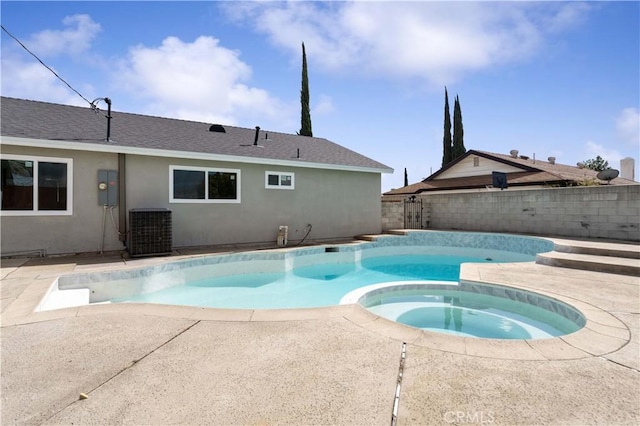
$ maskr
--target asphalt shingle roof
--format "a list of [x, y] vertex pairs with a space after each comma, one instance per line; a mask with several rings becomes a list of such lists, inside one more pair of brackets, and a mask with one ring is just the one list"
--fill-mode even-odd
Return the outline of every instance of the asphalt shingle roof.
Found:
[[[420, 182], [386, 192], [384, 195], [394, 195], [417, 194], [422, 192], [461, 189], [483, 188], [492, 184], [492, 174], [452, 178], [437, 178], [442, 172], [454, 166], [465, 157], [472, 155], [477, 155], [517, 167], [523, 171], [507, 173], [507, 181], [509, 186], [572, 184], [588, 181], [603, 183], [596, 178], [598, 172], [590, 169], [538, 160], [519, 158], [514, 158], [509, 155], [492, 153], [484, 151], [470, 150], [463, 157], [441, 169]], [[637, 184], [636, 182], [618, 177], [612, 180], [609, 184], [620, 185]]]
[[212, 123], [206, 123], [112, 111], [110, 142], [106, 141], [107, 129], [106, 108], [96, 114], [88, 107], [79, 107], [5, 97], [1, 97], [1, 135], [14, 137], [55, 141], [67, 141], [87, 145], [87, 150], [92, 150], [91, 144], [118, 147], [210, 154], [258, 159], [262, 159], [267, 163], [271, 160], [287, 160], [309, 165], [326, 165], [350, 168], [363, 168], [386, 173], [392, 171], [389, 167], [356, 152], [323, 138], [303, 136], [260, 130], [258, 144], [263, 147], [253, 146], [257, 130], [224, 125], [225, 133], [209, 132]]

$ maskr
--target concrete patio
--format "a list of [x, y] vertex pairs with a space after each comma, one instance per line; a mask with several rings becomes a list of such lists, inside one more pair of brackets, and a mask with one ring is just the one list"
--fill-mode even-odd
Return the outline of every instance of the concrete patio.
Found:
[[[118, 255], [37, 259], [2, 259], [2, 312], [2, 424], [212, 424], [229, 425], [308, 424], [329, 425], [422, 425], [445, 424], [640, 424], [640, 279], [636, 276], [564, 268], [533, 263], [463, 265], [461, 279], [514, 286], [543, 293], [572, 304], [585, 314], [588, 323], [581, 331], [559, 338], [528, 341], [508, 341], [464, 338], [426, 332], [379, 318], [358, 305], [302, 310], [230, 310], [144, 304], [105, 304], [34, 313], [34, 309], [57, 275], [73, 272], [135, 267], [204, 253], [182, 253], [172, 257], [124, 260]], [[397, 412], [393, 409], [400, 370], [402, 375]], [[621, 249], [636, 250], [639, 246], [622, 244]], [[403, 341], [406, 353], [402, 363]]]

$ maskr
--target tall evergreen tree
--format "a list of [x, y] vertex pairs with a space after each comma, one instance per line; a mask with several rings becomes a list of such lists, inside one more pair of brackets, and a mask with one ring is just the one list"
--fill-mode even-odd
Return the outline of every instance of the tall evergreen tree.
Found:
[[452, 150], [452, 160], [456, 159], [463, 155], [466, 151], [466, 148], [464, 146], [464, 133], [462, 121], [462, 117], [460, 104], [458, 96], [456, 95], [454, 107], [453, 139]]
[[298, 134], [305, 136], [312, 136], [312, 127], [310, 113], [309, 98], [309, 89], [307, 69], [307, 64], [305, 46], [302, 42], [302, 76], [301, 99], [301, 128]]
[[449, 113], [448, 93], [445, 85], [445, 95], [444, 118], [444, 125], [443, 146], [443, 150], [442, 167], [452, 161], [452, 147], [451, 126], [450, 111]]
[[407, 170], [405, 167], [404, 172], [404, 186], [408, 186], [409, 184]]

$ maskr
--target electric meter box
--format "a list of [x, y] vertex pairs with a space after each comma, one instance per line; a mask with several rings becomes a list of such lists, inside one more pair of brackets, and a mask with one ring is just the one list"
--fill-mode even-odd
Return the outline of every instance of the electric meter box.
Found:
[[118, 176], [118, 172], [115, 170], [98, 170], [98, 204], [101, 206], [117, 206]]

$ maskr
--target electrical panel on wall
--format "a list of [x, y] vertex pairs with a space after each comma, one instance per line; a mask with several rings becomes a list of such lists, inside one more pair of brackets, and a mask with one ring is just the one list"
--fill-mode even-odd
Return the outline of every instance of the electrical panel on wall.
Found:
[[100, 206], [117, 206], [118, 174], [116, 170], [98, 170], [98, 202]]

